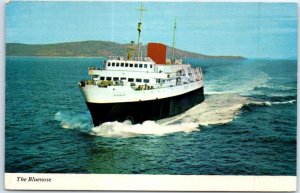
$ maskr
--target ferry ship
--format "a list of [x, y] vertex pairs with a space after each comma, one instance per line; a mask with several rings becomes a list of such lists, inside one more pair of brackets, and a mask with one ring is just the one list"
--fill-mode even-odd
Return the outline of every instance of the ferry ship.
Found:
[[[104, 67], [92, 67], [88, 68], [88, 73], [91, 77], [90, 80], [80, 80], [79, 85], [80, 89], [85, 99], [93, 120], [93, 124], [97, 126], [105, 122], [117, 121], [122, 122], [129, 119], [132, 123], [141, 123], [146, 120], [157, 120], [177, 115], [204, 101], [204, 75], [200, 67], [193, 68], [190, 64], [184, 64], [181, 59], [174, 59], [176, 23], [175, 21], [173, 36], [172, 58], [167, 60], [167, 46], [160, 43], [148, 43], [146, 56], [142, 56], [140, 39], [141, 35], [142, 17], [142, 13], [145, 9], [141, 3], [140, 12], [140, 20], [138, 24], [138, 42], [136, 46], [133, 41], [128, 47], [127, 56], [112, 56], [107, 58], [104, 62]], [[134, 55], [135, 47], [138, 47], [136, 58]]]

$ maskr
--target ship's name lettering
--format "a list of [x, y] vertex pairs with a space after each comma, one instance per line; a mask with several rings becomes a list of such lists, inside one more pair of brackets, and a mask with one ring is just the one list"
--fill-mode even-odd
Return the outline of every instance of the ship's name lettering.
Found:
[[52, 178], [44, 178], [30, 177], [26, 178], [28, 177], [17, 177], [17, 181], [24, 182], [51, 182]]

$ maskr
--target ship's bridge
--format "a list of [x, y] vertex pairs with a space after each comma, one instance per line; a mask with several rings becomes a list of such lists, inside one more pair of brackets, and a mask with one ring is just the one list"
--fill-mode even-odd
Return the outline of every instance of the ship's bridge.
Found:
[[148, 57], [134, 57], [129, 60], [127, 60], [123, 57], [109, 57], [107, 61], [105, 63], [105, 68], [106, 70], [117, 71], [131, 71], [150, 72], [154, 72], [154, 66], [155, 62]]

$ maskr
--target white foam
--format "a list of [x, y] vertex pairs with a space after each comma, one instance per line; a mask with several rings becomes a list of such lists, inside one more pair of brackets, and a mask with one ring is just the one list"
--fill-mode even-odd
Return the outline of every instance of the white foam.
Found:
[[106, 137], [132, 137], [140, 135], [155, 135], [160, 136], [172, 133], [179, 132], [184, 132], [188, 133], [194, 131], [198, 131], [199, 129], [198, 124], [194, 123], [184, 123], [173, 125], [169, 125], [159, 124], [154, 121], [146, 121], [141, 124], [131, 124], [131, 122], [130, 121], [126, 121], [122, 123], [116, 121], [114, 122], [107, 122], [97, 127], [92, 128], [91, 133], [93, 135], [101, 136]]
[[292, 104], [296, 102], [296, 100], [290, 100], [288, 101], [278, 102], [262, 101], [252, 101], [246, 104], [253, 104], [257, 105], [270, 106], [274, 105], [287, 104]]
[[60, 122], [61, 127], [67, 129], [74, 129], [87, 130], [91, 128], [92, 126], [90, 119], [90, 117], [88, 113], [82, 114], [73, 114], [66, 112], [62, 112], [60, 111], [55, 114], [54, 119]]
[[291, 101], [278, 102], [274, 102], [271, 104], [292, 104], [296, 102], [296, 100], [289, 100]]
[[294, 89], [294, 87], [284, 85], [274, 84], [269, 85], [271, 84], [266, 84], [258, 86], [255, 88], [259, 88], [266, 89], [264, 88], [271, 89], [282, 91], [288, 91], [292, 89]]

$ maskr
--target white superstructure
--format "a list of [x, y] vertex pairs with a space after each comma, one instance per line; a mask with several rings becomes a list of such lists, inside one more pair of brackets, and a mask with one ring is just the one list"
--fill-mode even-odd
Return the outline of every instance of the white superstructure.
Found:
[[204, 86], [201, 68], [192, 68], [190, 64], [182, 64], [181, 60], [177, 60], [175, 64], [157, 64], [148, 57], [142, 58], [133, 58], [130, 60], [126, 60], [121, 57], [110, 57], [105, 61], [104, 68], [90, 67], [88, 72], [92, 79], [88, 81], [80, 82], [81, 85], [86, 84], [81, 89], [85, 97], [87, 102], [94, 103], [107, 103], [130, 102], [153, 100], [176, 96], [189, 92]]

